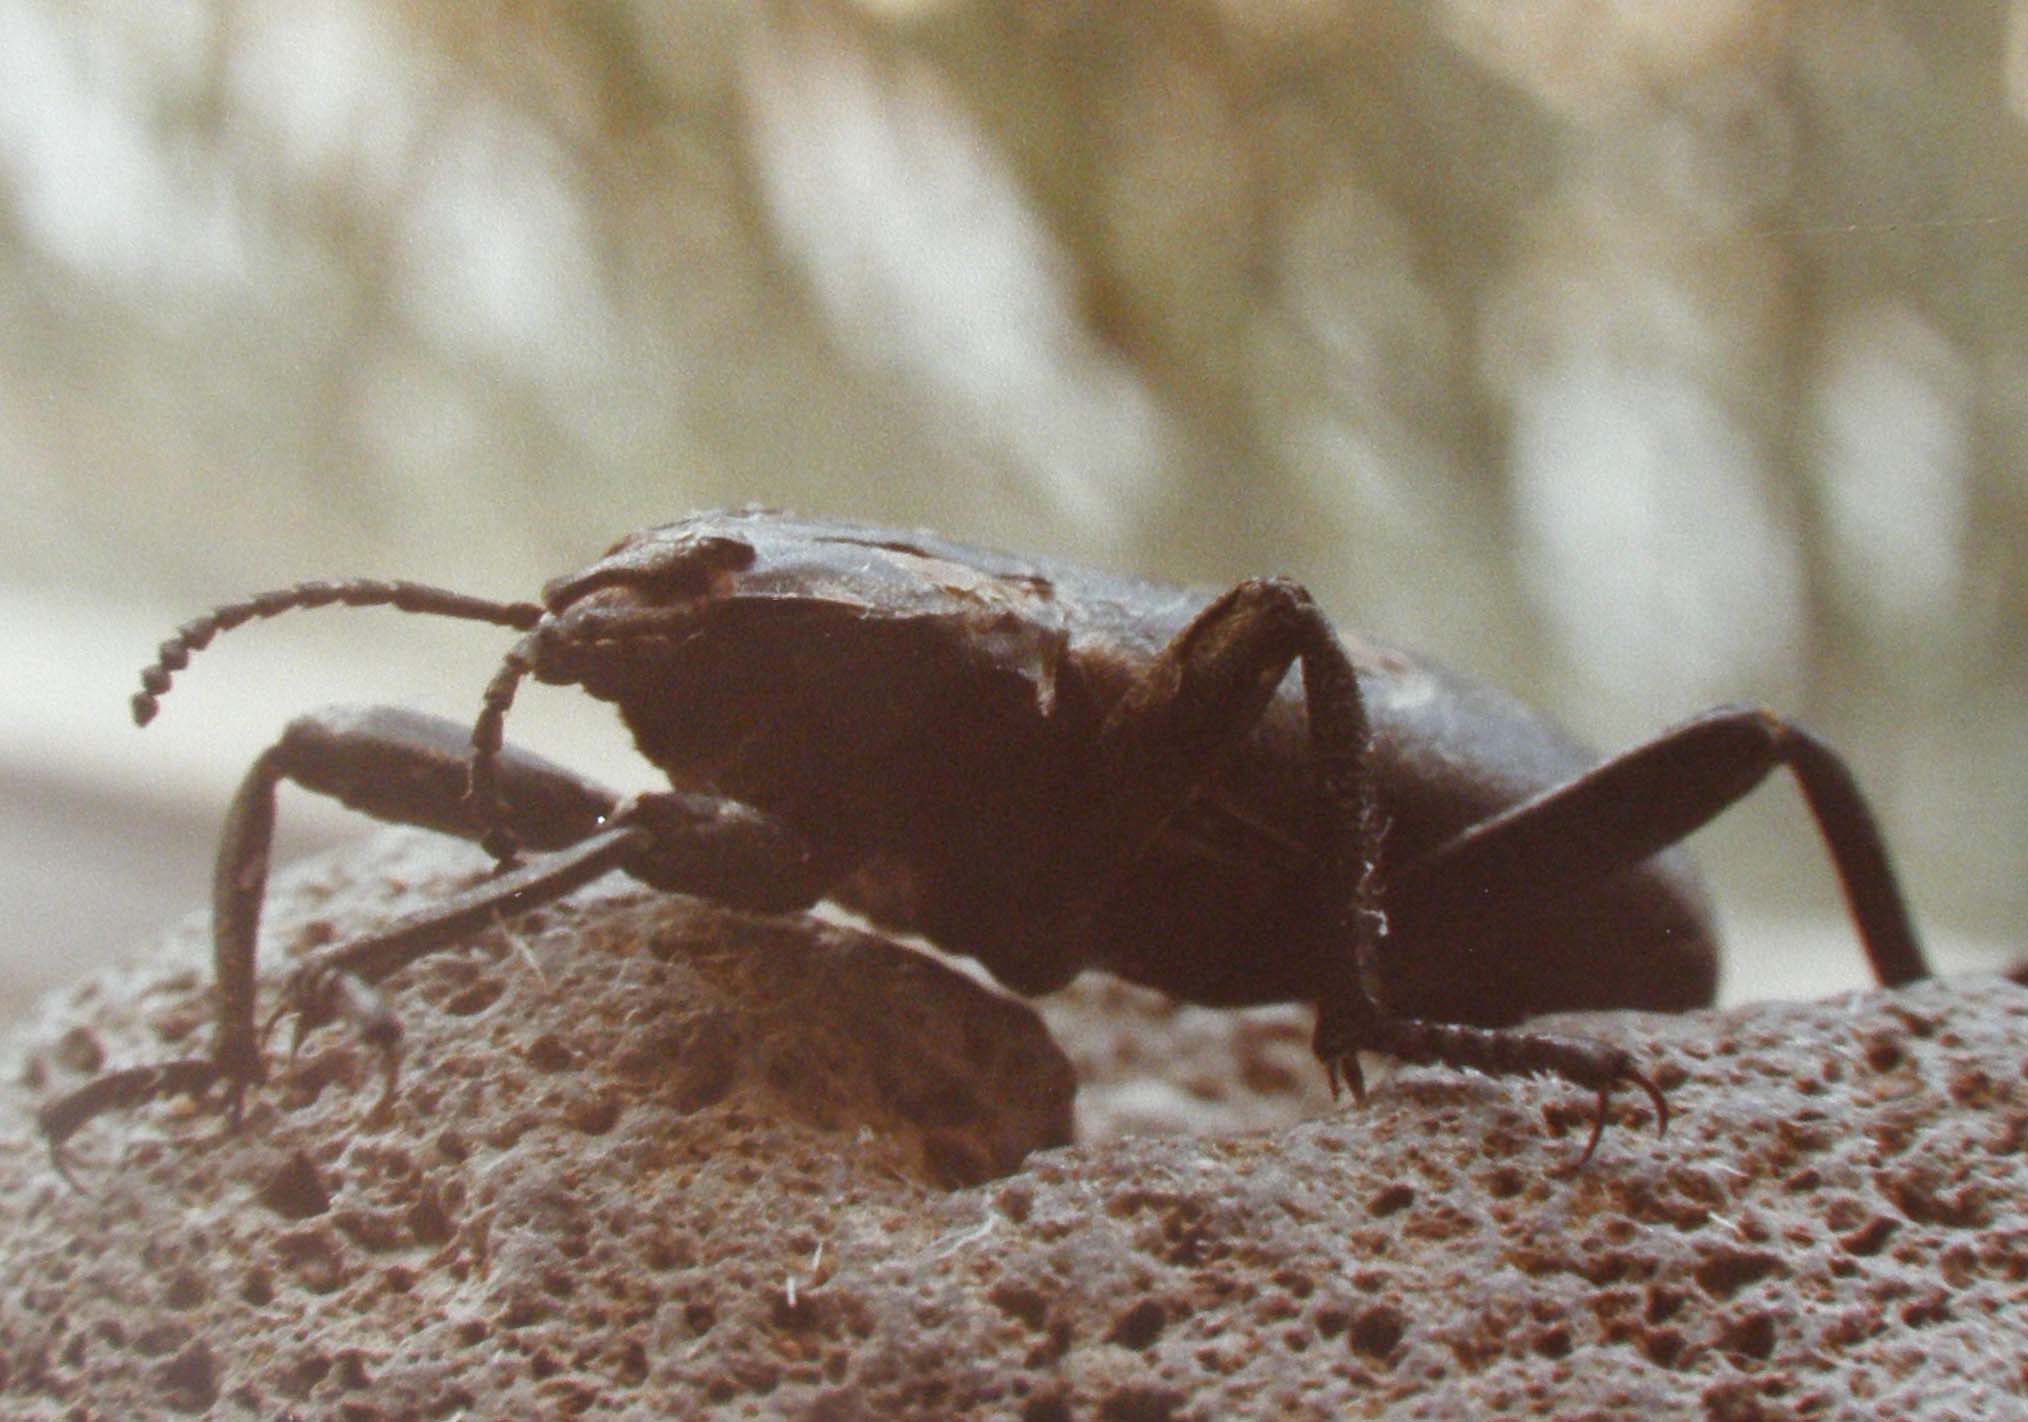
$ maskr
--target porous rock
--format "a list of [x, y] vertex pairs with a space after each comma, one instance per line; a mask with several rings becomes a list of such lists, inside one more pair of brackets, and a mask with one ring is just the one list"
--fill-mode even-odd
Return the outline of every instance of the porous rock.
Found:
[[[2005, 1418], [2028, 1388], [2028, 991], [1994, 979], [1678, 1018], [1602, 1016], [1562, 1023], [1635, 1045], [1667, 1088], [1678, 1118], [1661, 1141], [1638, 1098], [1620, 1106], [1597, 1158], [1572, 1173], [1590, 1103], [1568, 1087], [1410, 1069], [1378, 1083], [1365, 1109], [1324, 1107], [1293, 1015], [1182, 1013], [1092, 980], [1048, 1008], [1088, 1079], [1087, 1141], [1067, 1146], [1069, 1070], [1029, 1011], [893, 943], [803, 918], [757, 919], [608, 886], [417, 966], [391, 995], [409, 1033], [400, 1097], [380, 1113], [371, 1054], [327, 1027], [255, 1097], [237, 1134], [205, 1112], [158, 1104], [93, 1123], [76, 1144], [85, 1197], [60, 1182], [33, 1137], [32, 1108], [95, 1066], [192, 1051], [208, 1002], [198, 925], [186, 925], [155, 963], [52, 1000], [10, 1043], [0, 1134], [0, 1412], [9, 1417], [671, 1417], [1136, 1419], [1258, 1417]], [[399, 834], [290, 875], [271, 913], [270, 958], [411, 907], [473, 869], [470, 857]], [[1216, 1135], [1118, 1135], [1131, 1125], [1188, 1125], [1193, 1101]]]

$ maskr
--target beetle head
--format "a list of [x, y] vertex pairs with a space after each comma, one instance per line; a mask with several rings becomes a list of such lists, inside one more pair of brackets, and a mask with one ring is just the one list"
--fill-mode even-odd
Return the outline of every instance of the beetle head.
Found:
[[625, 702], [649, 680], [666, 691], [694, 682], [714, 683], [725, 661], [780, 653], [782, 629], [792, 627], [800, 634], [861, 620], [881, 605], [878, 591], [866, 587], [815, 543], [804, 526], [762, 509], [709, 513], [627, 535], [589, 566], [551, 581], [543, 590], [545, 613], [524, 646], [528, 672], [543, 682], [580, 685], [596, 696]]
[[871, 785], [907, 756], [935, 757], [932, 728], [975, 739], [992, 730], [981, 704], [1006, 702], [1013, 717], [1050, 715], [1066, 640], [1048, 578], [1019, 561], [916, 536], [753, 509], [704, 514], [627, 536], [587, 567], [548, 584], [540, 623], [511, 651], [489, 689], [474, 735], [474, 788], [490, 783], [504, 716], [521, 678], [576, 686], [619, 707], [643, 753], [684, 784], [760, 789], [812, 780], [805, 762], [822, 763], [825, 782], [836, 785], [858, 765]]
[[746, 629], [788, 616], [806, 628], [813, 617], [837, 622], [936, 616], [985, 622], [1011, 612], [1034, 619], [1047, 582], [1020, 565], [995, 566], [998, 556], [939, 547], [929, 535], [910, 535], [838, 522], [800, 519], [770, 509], [747, 508], [702, 514], [626, 536], [588, 567], [550, 582], [542, 595], [558, 640], [607, 634], [620, 627], [696, 630], [708, 611], [717, 626], [730, 618]]

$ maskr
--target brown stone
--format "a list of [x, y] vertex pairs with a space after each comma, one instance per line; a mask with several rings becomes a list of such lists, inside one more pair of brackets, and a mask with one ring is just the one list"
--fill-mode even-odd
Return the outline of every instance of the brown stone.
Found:
[[[1569, 1087], [1410, 1069], [1377, 1083], [1366, 1109], [1328, 1107], [1301, 1060], [1301, 1015], [1184, 1012], [1094, 979], [1046, 1008], [1086, 1078], [1088, 1140], [1068, 1147], [1070, 1071], [1029, 1010], [902, 946], [807, 918], [750, 918], [613, 884], [419, 965], [392, 991], [409, 1043], [398, 1101], [378, 1115], [375, 1062], [339, 1028], [325, 1028], [251, 1102], [237, 1135], [210, 1113], [159, 1104], [94, 1122], [75, 1144], [89, 1199], [61, 1183], [33, 1137], [33, 1107], [80, 1080], [80, 1028], [114, 1065], [192, 1049], [208, 981], [199, 925], [186, 925], [154, 963], [55, 998], [7, 1044], [0, 1116], [0, 1413], [12, 1418], [211, 1416], [1204, 1419], [1231, 1417], [2004, 1417], [2028, 1384], [2028, 990], [1993, 979], [1677, 1018], [1598, 1015], [1582, 1028], [1636, 1045], [1668, 1088], [1678, 1121], [1662, 1141], [1630, 1100], [1590, 1166], [1571, 1174], [1591, 1108]], [[268, 932], [270, 982], [288, 944], [324, 941], [416, 904], [474, 866], [470, 852], [396, 834], [286, 876]], [[1124, 1135], [1149, 1124], [1217, 1135]]]

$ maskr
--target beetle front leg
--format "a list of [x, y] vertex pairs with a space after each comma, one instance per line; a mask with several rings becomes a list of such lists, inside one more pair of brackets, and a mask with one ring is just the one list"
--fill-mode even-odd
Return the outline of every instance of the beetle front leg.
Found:
[[[412, 824], [475, 839], [483, 831], [464, 810], [466, 730], [459, 724], [402, 709], [336, 707], [300, 717], [249, 768], [229, 807], [214, 864], [212, 902], [217, 1013], [210, 1055], [108, 1073], [43, 1108], [38, 1123], [60, 1165], [63, 1142], [97, 1115], [174, 1095], [202, 1095], [221, 1082], [227, 1087], [227, 1115], [237, 1122], [244, 1092], [266, 1077], [255, 1013], [255, 957], [280, 783], [291, 781], [386, 821]], [[576, 842], [597, 829], [618, 803], [618, 796], [534, 756], [512, 752], [502, 761], [511, 823], [527, 843], [553, 848]], [[386, 1037], [385, 1027], [367, 1020], [367, 1000], [351, 993], [331, 1000], [348, 1001], [369, 1040]]]
[[[343, 1015], [377, 1043], [398, 1044], [399, 1030], [372, 987], [398, 970], [472, 933], [530, 912], [618, 868], [659, 889], [705, 897], [725, 906], [756, 912], [784, 912], [811, 906], [822, 895], [830, 876], [829, 864], [792, 831], [772, 817], [736, 802], [667, 791], [621, 801], [600, 829], [566, 848], [496, 874], [466, 891], [438, 901], [371, 934], [318, 950], [298, 964], [285, 987], [278, 1013], [298, 1013], [298, 1035]], [[515, 778], [510, 772], [502, 781], [511, 796]]]
[[1666, 1102], [1626, 1051], [1591, 1039], [1472, 1027], [1395, 1015], [1382, 1004], [1379, 953], [1386, 927], [1377, 868], [1381, 823], [1369, 761], [1371, 733], [1354, 667], [1330, 623], [1303, 588], [1285, 579], [1245, 581], [1207, 607], [1163, 650], [1110, 714], [1099, 741], [1108, 808], [1101, 828], [1119, 848], [1112, 877], [1209, 782], [1224, 758], [1259, 720], [1292, 662], [1301, 663], [1311, 760], [1325, 813], [1315, 875], [1314, 941], [1307, 947], [1318, 1018], [1312, 1045], [1337, 1091], [1341, 1077], [1360, 1095], [1359, 1051], [1372, 1051], [1410, 1062], [1443, 1064], [1498, 1075], [1553, 1074], [1599, 1093], [1594, 1130], [1579, 1162], [1589, 1158], [1602, 1133], [1610, 1094], [1621, 1082], [1637, 1085], [1656, 1103], [1658, 1127], [1667, 1128]]
[[[231, 804], [215, 862], [213, 881], [214, 954], [218, 1009], [212, 1060], [232, 1094], [229, 1108], [236, 1119], [240, 1094], [264, 1078], [255, 1019], [255, 963], [259, 921], [267, 883], [277, 787], [286, 780], [386, 822], [408, 824], [475, 840], [484, 830], [464, 805], [466, 739], [463, 727], [444, 719], [396, 708], [335, 707], [298, 717], [249, 770]], [[514, 751], [503, 760], [506, 812], [523, 843], [553, 850], [578, 843], [604, 823], [620, 801], [616, 794], [538, 757]], [[358, 1018], [370, 1038], [379, 1031]]]
[[[826, 862], [780, 822], [748, 806], [703, 796], [666, 792], [621, 801], [600, 828], [568, 847], [504, 869], [466, 891], [438, 901], [368, 935], [330, 946], [306, 957], [287, 978], [270, 1024], [291, 1012], [297, 1017], [292, 1053], [315, 1027], [343, 1017], [382, 1056], [384, 1103], [393, 1099], [400, 1056], [401, 1025], [375, 985], [419, 959], [497, 923], [508, 923], [617, 869], [663, 890], [701, 895], [725, 906], [759, 912], [779, 912], [808, 907], [820, 897], [830, 877]], [[520, 780], [516, 761], [529, 759], [511, 751], [500, 761], [510, 807]]]
[[[629, 800], [526, 752], [504, 747], [498, 759], [499, 814], [521, 845], [548, 852], [370, 935], [319, 951], [301, 964], [284, 985], [277, 1014], [297, 1013], [298, 1034], [341, 1015], [381, 1054], [390, 1089], [399, 1055], [400, 1025], [372, 985], [403, 966], [479, 928], [539, 907], [616, 868], [663, 889], [703, 894], [735, 907], [774, 911], [806, 906], [821, 895], [828, 869], [792, 832], [756, 810], [704, 797], [660, 793]], [[223, 1081], [229, 1114], [236, 1122], [245, 1089], [265, 1079], [256, 1009], [255, 957], [279, 784], [288, 780], [390, 822], [408, 823], [478, 840], [492, 827], [476, 818], [466, 796], [467, 729], [461, 724], [402, 710], [336, 708], [300, 718], [251, 766], [231, 804], [215, 863], [213, 903], [217, 1016], [211, 1055], [107, 1073], [41, 1109], [38, 1123], [61, 1170], [63, 1142], [97, 1115], [174, 1095], [201, 1095]]]

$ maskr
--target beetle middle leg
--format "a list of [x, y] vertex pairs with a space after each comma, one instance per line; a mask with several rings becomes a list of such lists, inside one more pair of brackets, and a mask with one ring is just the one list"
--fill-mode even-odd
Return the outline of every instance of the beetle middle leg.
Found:
[[395, 708], [338, 708], [300, 717], [251, 765], [230, 807], [213, 871], [213, 920], [217, 1015], [210, 1055], [109, 1072], [43, 1108], [38, 1122], [60, 1166], [64, 1141], [97, 1115], [173, 1095], [202, 1095], [222, 1082], [234, 1120], [244, 1091], [265, 1078], [256, 1005], [255, 958], [279, 785], [287, 780], [386, 821], [430, 828], [477, 841], [500, 824], [537, 855], [365, 937], [330, 946], [307, 957], [286, 980], [277, 1014], [296, 1013], [298, 1035], [338, 1016], [348, 1019], [380, 1054], [391, 1091], [400, 1048], [400, 1025], [373, 986], [389, 974], [477, 929], [549, 903], [610, 870], [621, 869], [659, 888], [705, 895], [734, 906], [773, 912], [808, 906], [822, 893], [825, 868], [799, 837], [765, 814], [734, 802], [670, 792], [626, 798], [533, 755], [504, 746], [497, 757], [497, 799], [483, 817], [467, 799], [467, 726]]
[[1135, 855], [1212, 779], [1222, 762], [1258, 722], [1292, 663], [1300, 663], [1312, 764], [1323, 812], [1305, 957], [1318, 1020], [1312, 1046], [1337, 1090], [1341, 1079], [1361, 1095], [1360, 1051], [1496, 1074], [1553, 1074], [1598, 1093], [1598, 1114], [1580, 1164], [1598, 1143], [1611, 1091], [1622, 1083], [1638, 1086], [1655, 1104], [1658, 1128], [1667, 1129], [1666, 1101], [1627, 1051], [1593, 1039], [1481, 1027], [1396, 1015], [1383, 1004], [1379, 947], [1387, 929], [1377, 865], [1382, 830], [1369, 759], [1371, 732], [1353, 664], [1326, 617], [1302, 587], [1283, 579], [1245, 581], [1204, 609], [1159, 655], [1114, 708], [1101, 734], [1102, 833], [1115, 847], [1116, 861], [1099, 879], [1098, 896], [1130, 869]]

